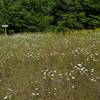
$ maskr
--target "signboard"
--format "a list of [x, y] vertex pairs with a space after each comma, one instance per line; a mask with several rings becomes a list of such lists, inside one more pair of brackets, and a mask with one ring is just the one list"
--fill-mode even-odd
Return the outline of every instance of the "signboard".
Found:
[[7, 32], [7, 27], [8, 29], [9, 25], [5, 24], [1, 26], [3, 27], [1, 28], [4, 28], [5, 34], [6, 36]]
[[4, 28], [10, 27], [7, 25], [2, 25], [3, 29]]

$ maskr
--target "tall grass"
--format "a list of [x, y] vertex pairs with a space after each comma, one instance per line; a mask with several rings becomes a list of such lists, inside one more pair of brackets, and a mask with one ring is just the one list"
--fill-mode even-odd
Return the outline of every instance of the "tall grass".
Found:
[[6, 36], [0, 36], [0, 100], [100, 100], [100, 34], [95, 33], [87, 34], [83, 33], [82, 36], [80, 32], [80, 34], [70, 34], [65, 36], [61, 35], [47, 34], [46, 35], [42, 34], [29, 34]]

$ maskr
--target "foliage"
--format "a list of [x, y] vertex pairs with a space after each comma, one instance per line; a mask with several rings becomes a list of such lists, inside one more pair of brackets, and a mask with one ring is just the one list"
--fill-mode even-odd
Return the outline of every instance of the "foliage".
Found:
[[0, 25], [5, 24], [9, 24], [10, 26], [10, 31], [16, 32], [31, 31], [29, 32], [40, 31], [65, 31], [63, 30], [67, 28], [74, 29], [93, 28], [100, 27], [100, 1], [98, 0], [14, 0], [0, 0]]

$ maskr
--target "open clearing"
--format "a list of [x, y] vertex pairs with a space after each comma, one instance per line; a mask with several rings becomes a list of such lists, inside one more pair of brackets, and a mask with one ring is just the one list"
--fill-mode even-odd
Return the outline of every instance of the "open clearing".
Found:
[[81, 34], [68, 35], [64, 36], [60, 34], [59, 35], [49, 34], [24, 34], [20, 35], [20, 34], [9, 36], [0, 36], [0, 100], [100, 100], [100, 34], [99, 32], [97, 33], [85, 34], [79, 35]]

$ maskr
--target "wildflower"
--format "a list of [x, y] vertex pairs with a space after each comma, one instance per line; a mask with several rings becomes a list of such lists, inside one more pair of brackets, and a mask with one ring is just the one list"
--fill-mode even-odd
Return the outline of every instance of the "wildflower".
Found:
[[35, 90], [39, 90], [39, 88], [35, 88]]
[[98, 53], [95, 53], [95, 55], [98, 55]]
[[66, 54], [62, 53], [63, 56]]
[[91, 69], [91, 72], [94, 72], [94, 69]]
[[73, 79], [75, 79], [74, 75], [72, 78]]
[[52, 78], [54, 75], [55, 74], [51, 74]]
[[38, 96], [41, 94], [37, 93], [35, 94]]
[[43, 75], [46, 75], [46, 72], [44, 72]]
[[76, 64], [80, 67], [82, 67], [82, 64]]
[[75, 51], [78, 52], [77, 48]]
[[54, 74], [55, 73], [58, 71], [54, 70]]
[[35, 96], [37, 94], [33, 93], [32, 92], [32, 96]]
[[60, 78], [63, 78], [63, 74], [60, 73], [58, 74]]
[[8, 96], [6, 96], [5, 95], [4, 100], [7, 100]]
[[91, 79], [92, 82], [96, 82], [96, 80], [95, 79]]
[[83, 67], [79, 70], [83, 71], [85, 68]]
[[49, 71], [49, 74], [53, 73], [51, 72], [53, 71]]
[[56, 95], [56, 93], [53, 94]]
[[54, 90], [57, 90], [57, 88], [54, 88]]
[[73, 73], [73, 71], [72, 71], [69, 73], [70, 77]]
[[76, 86], [72, 86], [73, 90], [75, 87]]
[[7, 89], [12, 92], [13, 90], [10, 88]]
[[88, 70], [89, 69], [85, 69], [86, 73]]
[[65, 78], [69, 81], [71, 79], [67, 78]]
[[74, 68], [77, 68], [77, 66], [74, 66]]
[[60, 74], [59, 72], [59, 76], [62, 76], [61, 72]]

